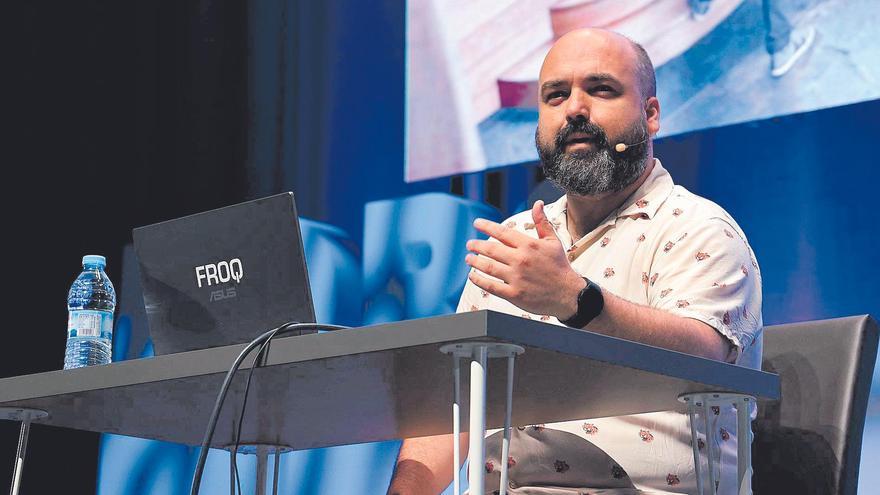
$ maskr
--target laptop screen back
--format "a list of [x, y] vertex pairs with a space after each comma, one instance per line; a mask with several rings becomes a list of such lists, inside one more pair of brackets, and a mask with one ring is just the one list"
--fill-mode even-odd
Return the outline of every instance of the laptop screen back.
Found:
[[315, 319], [298, 219], [292, 192], [265, 198], [134, 229], [134, 244], [140, 270], [145, 306], [155, 353], [164, 354], [248, 342], [265, 331], [289, 321], [314, 323]]

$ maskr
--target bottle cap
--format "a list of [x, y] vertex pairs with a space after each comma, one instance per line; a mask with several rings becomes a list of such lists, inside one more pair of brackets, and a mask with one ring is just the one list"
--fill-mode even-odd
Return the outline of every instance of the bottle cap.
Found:
[[87, 255], [82, 258], [82, 263], [84, 266], [89, 265], [97, 265], [103, 268], [106, 266], [106, 260], [104, 256], [98, 255]]

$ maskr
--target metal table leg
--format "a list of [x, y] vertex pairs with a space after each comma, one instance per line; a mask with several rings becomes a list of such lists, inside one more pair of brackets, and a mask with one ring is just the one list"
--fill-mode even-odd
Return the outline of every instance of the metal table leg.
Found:
[[255, 495], [265, 495], [266, 491], [268, 464], [268, 451], [267, 447], [262, 445], [257, 447], [256, 457], [257, 455]]
[[471, 493], [480, 494], [485, 493], [485, 435], [480, 433], [486, 431], [485, 422], [486, 380], [487, 350], [485, 346], [475, 346], [470, 369], [469, 456], [469, 470], [468, 475], [469, 489]]
[[[751, 495], [751, 477], [752, 473], [751, 458], [751, 447], [753, 439], [750, 423], [751, 419], [750, 408], [755, 402], [755, 398], [749, 395], [732, 393], [701, 392], [680, 395], [678, 400], [687, 404], [690, 420], [693, 451], [698, 490], [701, 495], [717, 493], [714, 447], [710, 427], [711, 407], [734, 406], [737, 414], [737, 479], [739, 495]], [[701, 474], [701, 463], [696, 427], [696, 413], [700, 409], [703, 418], [706, 435], [707, 466], [709, 482], [707, 485]]]
[[20, 488], [25, 459], [28, 439], [31, 422], [48, 417], [48, 413], [44, 410], [20, 408], [5, 408], [0, 408], [0, 419], [19, 421], [21, 425], [17, 451], [14, 463], [12, 481], [10, 489], [10, 495], [17, 495]]
[[469, 446], [469, 492], [473, 494], [481, 494], [485, 492], [485, 448], [486, 376], [488, 359], [504, 357], [508, 359], [508, 373], [503, 452], [500, 494], [505, 495], [508, 466], [506, 460], [509, 449], [513, 378], [513, 365], [515, 356], [524, 352], [522, 347], [510, 344], [487, 342], [467, 342], [444, 345], [440, 350], [444, 353], [452, 355], [453, 359], [454, 392], [453, 413], [454, 490], [456, 495], [460, 495], [460, 483], [459, 479], [460, 461], [459, 445], [460, 433], [460, 370], [459, 359], [470, 358], [470, 385]]
[[737, 445], [738, 449], [737, 460], [738, 473], [737, 480], [739, 488], [738, 493], [741, 495], [751, 495], [751, 483], [752, 473], [751, 448], [753, 440], [753, 435], [751, 427], [751, 407], [755, 400], [752, 396], [740, 396], [735, 404], [737, 412]]
[[[265, 495], [267, 490], [269, 466], [268, 458], [270, 454], [274, 456], [273, 463], [273, 470], [272, 491], [273, 495], [277, 493], [279, 481], [281, 454], [292, 451], [292, 448], [286, 446], [263, 444], [239, 444], [237, 453], [257, 455], [255, 488], [254, 493], [257, 495]], [[223, 447], [230, 451], [230, 455], [235, 455], [234, 450], [234, 446], [229, 446]], [[231, 473], [231, 479], [234, 480], [234, 473]]]
[[505, 416], [504, 431], [502, 443], [501, 466], [500, 489], [500, 495], [506, 495], [508, 484], [509, 455], [511, 427], [512, 400], [515, 354], [508, 355], [508, 367], [506, 395]]
[[231, 450], [229, 452], [230, 456], [229, 460], [230, 478], [230, 495], [236, 495], [236, 480], [235, 463], [234, 456], [237, 454]]
[[455, 495], [461, 495], [460, 482], [460, 468], [461, 464], [460, 453], [460, 434], [461, 430], [460, 423], [460, 359], [458, 355], [453, 355], [454, 394], [453, 407], [453, 428], [454, 432], [453, 439], [454, 444], [453, 447], [454, 457], [453, 461], [454, 467], [453, 471], [454, 473], [453, 486]]

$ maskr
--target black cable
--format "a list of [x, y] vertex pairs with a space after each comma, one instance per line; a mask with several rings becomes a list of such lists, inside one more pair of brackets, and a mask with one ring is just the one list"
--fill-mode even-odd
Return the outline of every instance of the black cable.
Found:
[[251, 380], [255, 369], [265, 365], [268, 355], [269, 344], [276, 333], [274, 333], [267, 338], [258, 351], [253, 364], [248, 373], [240, 414], [237, 426], [233, 450], [231, 450], [233, 470], [239, 495], [243, 493], [241, 488], [240, 479], [237, 463], [237, 454], [240, 444], [241, 431], [248, 399]]
[[260, 344], [270, 335], [281, 327], [268, 331], [258, 337], [249, 343], [236, 358], [231, 368], [225, 378], [215, 403], [203, 441], [201, 450], [193, 478], [191, 489], [191, 495], [197, 495], [199, 490], [202, 475], [210, 444], [216, 425], [222, 405], [234, 374], [240, 366], [245, 357], [251, 352], [256, 345]]
[[344, 326], [312, 323], [285, 323], [285, 324], [263, 333], [248, 344], [236, 358], [226, 376], [218, 394], [202, 443], [199, 458], [194, 473], [191, 488], [191, 495], [198, 495], [201, 480], [210, 446], [222, 406], [235, 373], [240, 367], [245, 358], [258, 346], [279, 335], [297, 330], [311, 329], [322, 330], [339, 330], [349, 328]]

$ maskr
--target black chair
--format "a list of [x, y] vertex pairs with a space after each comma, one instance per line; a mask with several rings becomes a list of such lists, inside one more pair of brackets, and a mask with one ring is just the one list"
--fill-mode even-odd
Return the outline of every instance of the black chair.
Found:
[[753, 491], [756, 495], [783, 494], [813, 495], [856, 495], [863, 432], [867, 405], [878, 346], [878, 325], [869, 315], [851, 317], [772, 326], [764, 328], [763, 370], [781, 375], [781, 400], [777, 402], [759, 402], [757, 420], [752, 424], [755, 436], [753, 446]]

